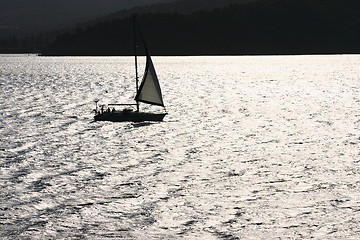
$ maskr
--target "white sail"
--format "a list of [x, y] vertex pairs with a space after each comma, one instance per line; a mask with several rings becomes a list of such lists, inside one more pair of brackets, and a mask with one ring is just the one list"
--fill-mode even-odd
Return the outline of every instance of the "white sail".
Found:
[[145, 72], [140, 86], [136, 96], [135, 100], [146, 103], [155, 105], [164, 106], [162, 95], [159, 82], [156, 74], [155, 69], [150, 56], [151, 55], [147, 54]]

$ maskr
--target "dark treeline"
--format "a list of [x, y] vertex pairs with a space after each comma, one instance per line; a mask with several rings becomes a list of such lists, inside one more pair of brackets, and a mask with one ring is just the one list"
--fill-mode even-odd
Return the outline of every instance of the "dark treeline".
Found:
[[[202, 11], [186, 15], [171, 13], [143, 14], [138, 17], [145, 39], [153, 55], [182, 55], [251, 54], [311, 54], [334, 53], [360, 53], [360, 1], [356, 0], [266, 0], [242, 5], [234, 5], [210, 11]], [[56, 41], [43, 51], [44, 55], [133, 55], [131, 18], [103, 22], [59, 36]]]
[[51, 42], [51, 38], [47, 35], [20, 34], [11, 32], [0, 31], [0, 53], [39, 53], [43, 50], [44, 46], [45, 46]]

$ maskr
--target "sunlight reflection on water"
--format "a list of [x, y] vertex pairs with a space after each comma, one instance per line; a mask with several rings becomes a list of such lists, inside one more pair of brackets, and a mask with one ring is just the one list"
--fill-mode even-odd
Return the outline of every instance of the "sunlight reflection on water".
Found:
[[[158, 73], [168, 113], [163, 123], [122, 123], [92, 122], [93, 101], [98, 98], [105, 102], [130, 102], [135, 95], [133, 57], [42, 57], [19, 55], [0, 55], [1, 109], [0, 117], [1, 147], [0, 237], [4, 239], [25, 238], [166, 239], [226, 239], [327, 238], [356, 239], [360, 236], [359, 220], [360, 185], [359, 164], [360, 55], [313, 56], [153, 57]], [[143, 58], [139, 66], [144, 67]]]

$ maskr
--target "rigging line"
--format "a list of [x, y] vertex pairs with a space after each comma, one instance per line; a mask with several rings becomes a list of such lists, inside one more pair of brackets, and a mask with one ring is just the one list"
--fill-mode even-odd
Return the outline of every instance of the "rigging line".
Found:
[[[135, 65], [136, 83], [136, 96], [139, 90], [139, 85], [138, 70], [137, 53], [137, 46], [136, 29], [136, 15], [134, 15], [133, 18], [133, 25], [134, 43], [134, 47]], [[136, 110], [139, 111], [139, 102], [136, 98], [136, 103], [137, 107]]]

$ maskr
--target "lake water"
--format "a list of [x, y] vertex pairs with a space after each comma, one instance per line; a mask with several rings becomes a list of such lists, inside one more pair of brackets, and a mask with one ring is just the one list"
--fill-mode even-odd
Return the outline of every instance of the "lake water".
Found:
[[[117, 123], [93, 121], [94, 99], [107, 103], [132, 102], [135, 93], [133, 57], [42, 57], [22, 55], [0, 55], [0, 137], [0, 239], [277, 239], [360, 239], [360, 55], [298, 56], [153, 57], [153, 61], [158, 73], [168, 114], [162, 123]], [[141, 58], [140, 67], [142, 72], [144, 62]]]

